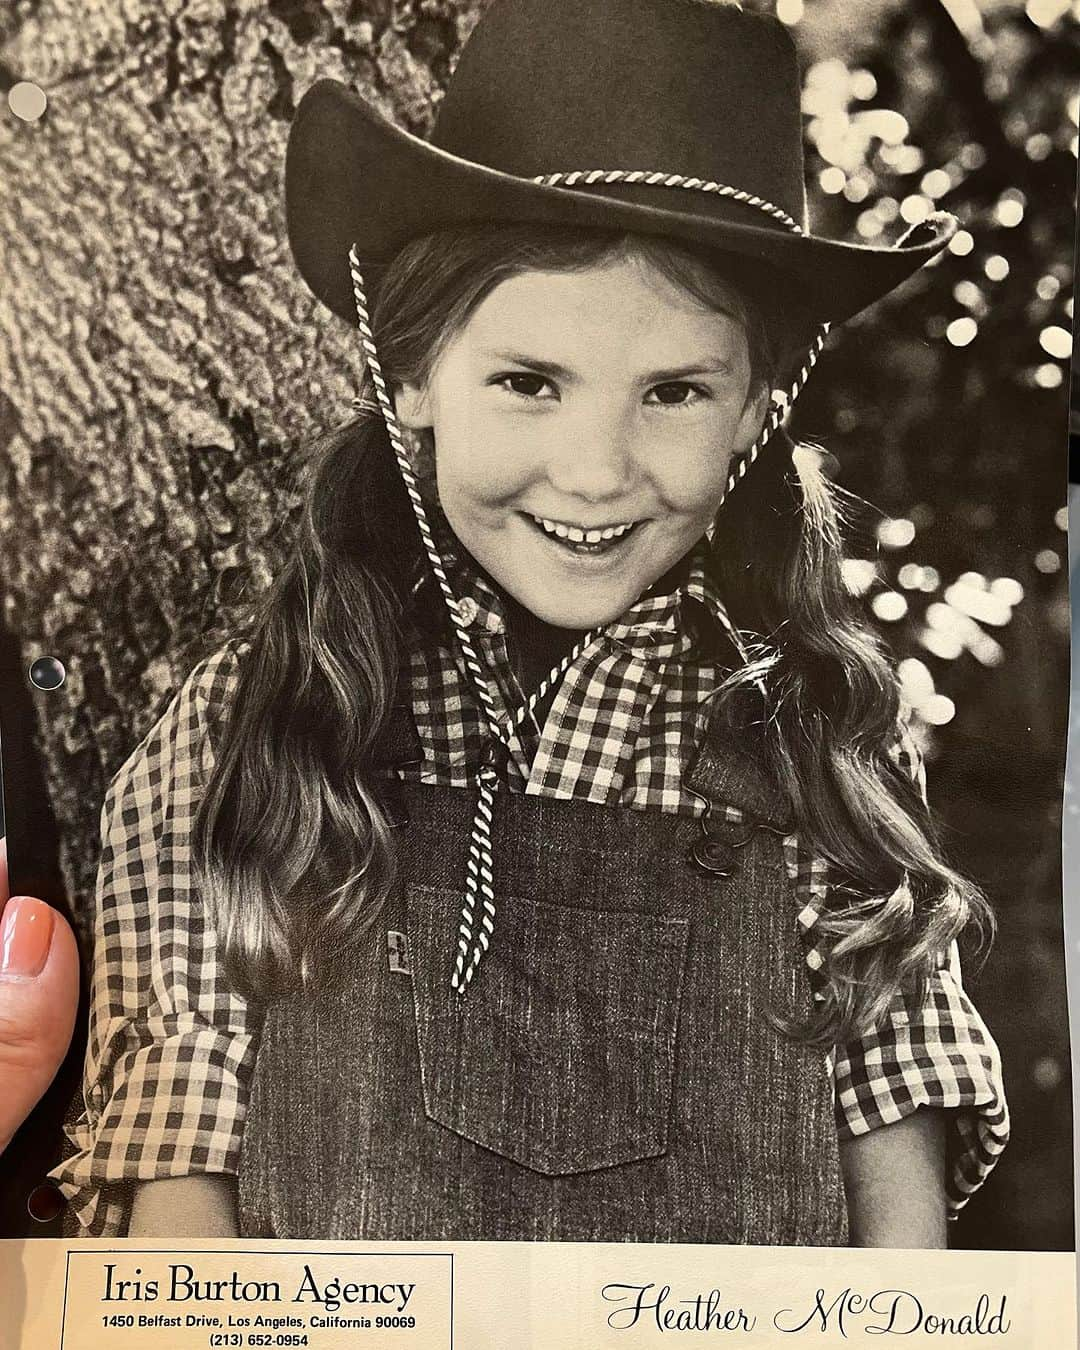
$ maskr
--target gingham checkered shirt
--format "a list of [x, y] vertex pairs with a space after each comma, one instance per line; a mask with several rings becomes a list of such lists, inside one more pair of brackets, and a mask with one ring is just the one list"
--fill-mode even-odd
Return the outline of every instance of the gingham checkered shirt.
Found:
[[[197, 1173], [236, 1173], [259, 1030], [254, 1010], [227, 988], [212, 931], [191, 880], [191, 828], [202, 784], [213, 761], [210, 731], [231, 698], [242, 654], [229, 644], [199, 665], [111, 783], [101, 816], [103, 849], [96, 887], [94, 977], [82, 1115], [67, 1126], [69, 1157], [53, 1172], [82, 1231], [100, 1237], [126, 1232], [131, 1182]], [[702, 802], [682, 786], [682, 773], [703, 731], [705, 701], [726, 672], [698, 641], [703, 622], [717, 624], [737, 643], [723, 606], [699, 563], [668, 593], [647, 595], [580, 652], [556, 690], [542, 728], [526, 720], [505, 766], [503, 789], [697, 815]], [[832, 1054], [838, 1137], [856, 1137], [926, 1106], [950, 1109], [948, 1208], [953, 1217], [990, 1172], [1008, 1139], [1008, 1119], [997, 1046], [962, 987], [955, 951], [936, 973], [922, 1006], [899, 992], [884, 1026]], [[482, 712], [450, 642], [429, 625], [417, 625], [402, 677], [423, 749], [423, 761], [397, 773], [444, 786], [473, 787], [487, 740]], [[502, 605], [485, 579], [458, 565], [452, 574], [471, 636], [485, 660], [497, 709], [504, 718], [524, 698], [514, 675]], [[805, 850], [794, 833], [784, 840], [783, 855], [794, 893], [792, 921], [801, 928], [811, 979], [820, 985], [824, 961], [813, 931], [829, 895], [828, 865]], [[921, 784], [921, 760], [910, 738], [902, 735], [895, 756]]]

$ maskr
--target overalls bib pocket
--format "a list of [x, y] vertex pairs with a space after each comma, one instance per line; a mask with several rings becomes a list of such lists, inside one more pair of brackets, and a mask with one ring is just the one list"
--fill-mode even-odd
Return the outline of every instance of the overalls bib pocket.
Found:
[[583, 1172], [662, 1155], [667, 1150], [681, 992], [689, 937], [689, 921], [625, 911], [583, 910], [501, 894], [496, 941], [476, 982], [461, 997], [449, 987], [462, 899], [458, 889], [409, 884], [406, 890], [418, 1048], [425, 1113], [429, 1119], [532, 1170], [549, 1175]]

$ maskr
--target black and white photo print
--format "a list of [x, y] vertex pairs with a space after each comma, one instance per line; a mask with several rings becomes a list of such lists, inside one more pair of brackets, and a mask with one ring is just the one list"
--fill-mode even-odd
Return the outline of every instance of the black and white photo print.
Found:
[[1068, 690], [1067, 434], [1077, 142], [1080, 5], [1060, 0], [183, 0], [42, 0], [0, 12], [0, 489], [3, 737], [11, 893], [46, 900], [71, 917], [85, 956], [85, 995], [67, 1065], [0, 1162], [6, 1233], [73, 1238], [655, 1243], [1051, 1251], [1073, 1250], [1071, 1078], [1062, 935], [1060, 820]]

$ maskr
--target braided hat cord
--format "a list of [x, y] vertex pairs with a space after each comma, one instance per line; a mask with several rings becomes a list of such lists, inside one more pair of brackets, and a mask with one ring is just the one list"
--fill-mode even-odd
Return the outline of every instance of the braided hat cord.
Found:
[[[597, 630], [587, 633], [550, 673], [505, 723], [500, 721], [483, 664], [470, 637], [436, 543], [375, 344], [358, 250], [354, 243], [349, 253], [349, 265], [363, 354], [395, 458], [410, 501], [428, 561], [447, 607], [465, 668], [479, 700], [489, 732], [489, 749], [479, 773], [479, 792], [470, 839], [463, 900], [451, 986], [460, 995], [464, 994], [491, 942], [496, 914], [492, 836], [493, 804], [499, 781], [496, 744], [509, 751], [514, 731], [532, 713], [597, 635]], [[783, 209], [741, 190], [705, 180], [642, 171], [594, 170], [542, 175], [532, 180], [541, 185], [570, 187], [622, 182], [716, 193], [750, 205], [777, 220], [796, 234], [804, 231]], [[721, 499], [721, 506], [788, 414], [818, 360], [830, 327], [822, 324], [789, 390], [774, 391], [763, 429], [750, 451], [736, 460]], [[477, 902], [481, 909], [479, 928], [476, 924]]]
[[[588, 632], [550, 673], [506, 723], [500, 722], [482, 662], [469, 635], [439, 553], [374, 342], [363, 278], [355, 246], [350, 250], [349, 261], [362, 348], [394, 455], [416, 519], [425, 553], [447, 607], [466, 669], [479, 699], [492, 742], [479, 776], [479, 796], [468, 853], [465, 896], [461, 916], [452, 985], [459, 994], [464, 992], [491, 940], [495, 914], [491, 834], [493, 798], [499, 779], [495, 764], [494, 741], [509, 749], [513, 732], [533, 711], [596, 635]], [[476, 900], [483, 906], [479, 930], [474, 933]]]

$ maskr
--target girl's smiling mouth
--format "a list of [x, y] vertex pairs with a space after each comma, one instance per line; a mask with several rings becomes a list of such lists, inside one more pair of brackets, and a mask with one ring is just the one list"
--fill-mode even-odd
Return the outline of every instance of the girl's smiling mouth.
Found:
[[522, 517], [529, 522], [550, 541], [572, 553], [580, 555], [604, 554], [613, 551], [636, 531], [641, 521], [620, 522], [589, 527], [522, 512]]

